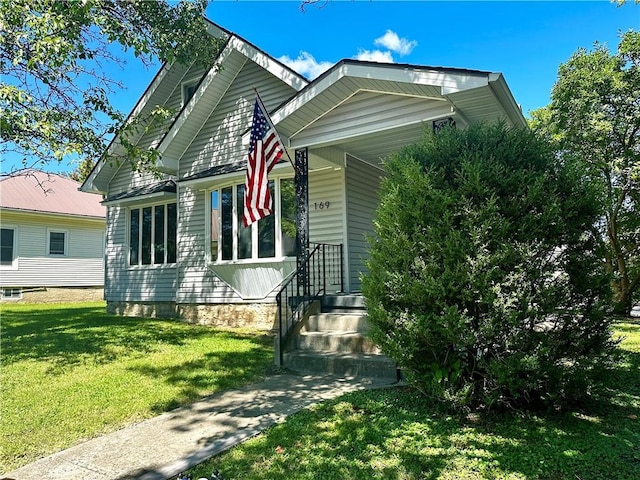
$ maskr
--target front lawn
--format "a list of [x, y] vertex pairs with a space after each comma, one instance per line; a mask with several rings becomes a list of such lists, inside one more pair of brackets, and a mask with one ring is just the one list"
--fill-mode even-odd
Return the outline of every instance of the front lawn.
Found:
[[104, 303], [86, 304], [24, 305], [1, 305], [0, 446], [0, 472], [6, 472], [89, 438], [118, 429], [124, 425], [154, 416], [207, 395], [258, 380], [273, 362], [273, 339], [261, 332], [246, 330], [225, 330], [187, 324], [173, 320], [156, 320], [120, 317], [106, 314]]
[[635, 480], [640, 479], [640, 323], [619, 323], [616, 328], [617, 334], [626, 337], [620, 347], [624, 359], [608, 380], [606, 394], [570, 411], [533, 415], [514, 412], [501, 414], [458, 416], [436, 406], [410, 388], [395, 388], [351, 393], [296, 414], [259, 436], [193, 469], [193, 478], [206, 477], [216, 468], [226, 480], [282, 479], [444, 479]]

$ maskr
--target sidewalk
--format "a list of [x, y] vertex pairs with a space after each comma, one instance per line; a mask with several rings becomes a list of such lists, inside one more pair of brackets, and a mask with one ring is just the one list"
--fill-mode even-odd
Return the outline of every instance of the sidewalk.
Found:
[[197, 402], [54, 454], [9, 473], [1, 479], [26, 480], [105, 480], [128, 479], [152, 480], [169, 478], [255, 435], [299, 410], [350, 391], [385, 386], [389, 382], [366, 379], [346, 379], [328, 375], [277, 374], [268, 377], [262, 382], [211, 396]]

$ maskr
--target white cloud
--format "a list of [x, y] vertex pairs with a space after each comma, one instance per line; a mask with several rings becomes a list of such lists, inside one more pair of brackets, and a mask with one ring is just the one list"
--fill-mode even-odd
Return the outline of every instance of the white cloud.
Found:
[[385, 34], [374, 41], [375, 45], [384, 47], [403, 56], [409, 54], [417, 45], [417, 41], [413, 40], [409, 41], [408, 39], [399, 37], [397, 33], [391, 30], [387, 30]]
[[[374, 40], [375, 45], [383, 48], [371, 50], [360, 49], [354, 58], [358, 60], [382, 63], [394, 63], [393, 53], [403, 56], [410, 54], [417, 45], [417, 41], [400, 38], [397, 33], [388, 29], [384, 35]], [[279, 57], [278, 60], [291, 68], [300, 74], [311, 80], [319, 76], [334, 65], [328, 61], [317, 61], [309, 52], [301, 51], [297, 58], [293, 59], [286, 55]]]
[[356, 57], [357, 60], [370, 61], [384, 63], [393, 63], [394, 61], [391, 51], [372, 50], [374, 51], [364, 50], [360, 50]]
[[286, 55], [279, 57], [278, 60], [291, 68], [295, 71], [309, 79], [314, 79], [333, 66], [332, 62], [325, 61], [319, 62], [308, 52], [301, 51], [296, 59], [292, 59]]

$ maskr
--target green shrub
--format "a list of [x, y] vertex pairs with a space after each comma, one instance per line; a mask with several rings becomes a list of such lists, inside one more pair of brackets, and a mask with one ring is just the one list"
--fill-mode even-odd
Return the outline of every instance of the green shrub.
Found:
[[485, 124], [463, 130], [449, 129], [425, 136], [424, 140], [397, 153], [385, 162], [386, 176], [381, 185], [380, 202], [375, 221], [375, 237], [370, 238], [369, 272], [363, 277], [363, 289], [372, 326], [371, 335], [384, 352], [396, 360], [411, 383], [424, 392], [459, 407], [477, 407], [558, 405], [587, 395], [597, 383], [597, 374], [608, 364], [614, 346], [610, 336], [610, 321], [605, 310], [609, 294], [608, 280], [601, 262], [600, 245], [590, 231], [601, 214], [593, 189], [574, 165], [558, 161], [548, 146], [528, 130]]

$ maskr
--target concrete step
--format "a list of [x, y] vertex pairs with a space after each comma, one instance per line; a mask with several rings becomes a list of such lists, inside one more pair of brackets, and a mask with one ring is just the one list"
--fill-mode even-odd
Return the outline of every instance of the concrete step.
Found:
[[334, 295], [324, 295], [321, 300], [322, 312], [348, 312], [356, 310], [364, 311], [366, 309], [363, 295], [351, 294], [338, 294]]
[[305, 322], [303, 329], [305, 331], [333, 331], [337, 330], [350, 331], [355, 331], [365, 333], [369, 331], [369, 325], [364, 313], [353, 314], [349, 313], [320, 313], [315, 315], [311, 315]]
[[362, 354], [325, 352], [321, 353], [297, 350], [284, 354], [284, 366], [292, 370], [302, 372], [321, 372], [344, 376], [357, 376], [361, 377], [397, 379], [398, 375], [395, 362], [383, 355], [377, 354]]
[[379, 353], [379, 349], [365, 334], [355, 331], [301, 331], [294, 341], [295, 347], [300, 350], [322, 352], [357, 353], [362, 353], [375, 354]]

